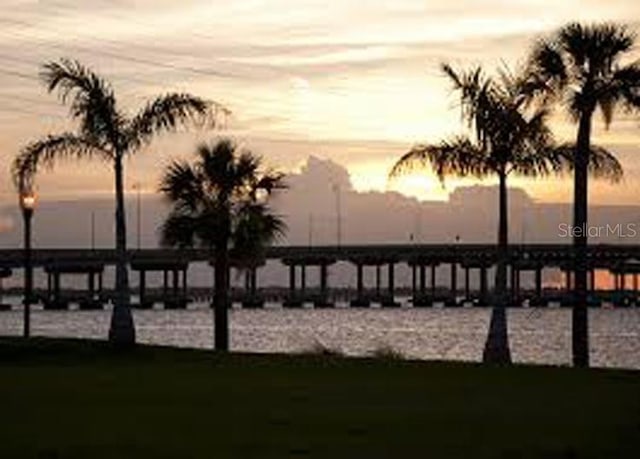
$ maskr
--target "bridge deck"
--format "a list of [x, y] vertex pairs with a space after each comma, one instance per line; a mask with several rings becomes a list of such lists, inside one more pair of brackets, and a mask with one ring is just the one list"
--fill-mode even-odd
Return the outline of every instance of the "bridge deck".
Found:
[[[390, 244], [384, 245], [314, 246], [274, 246], [266, 251], [265, 258], [283, 260], [292, 264], [304, 264], [307, 260], [311, 263], [319, 259], [368, 264], [385, 264], [391, 262], [403, 262], [412, 264], [463, 263], [472, 266], [486, 266], [494, 263], [497, 249], [495, 244]], [[510, 262], [522, 266], [560, 267], [567, 266], [574, 258], [574, 250], [570, 244], [529, 244], [521, 245], [511, 244], [508, 249]], [[35, 266], [63, 263], [97, 262], [107, 264], [115, 264], [116, 252], [112, 249], [34, 249], [32, 257]], [[610, 268], [620, 263], [632, 260], [640, 260], [640, 245], [602, 244], [589, 246], [587, 250], [587, 258], [592, 267]], [[138, 261], [152, 262], [173, 261], [189, 262], [210, 261], [213, 257], [211, 250], [197, 249], [176, 250], [170, 249], [128, 250], [129, 258], [134, 264]], [[24, 254], [22, 249], [2, 249], [0, 253], [0, 268], [22, 267]]]

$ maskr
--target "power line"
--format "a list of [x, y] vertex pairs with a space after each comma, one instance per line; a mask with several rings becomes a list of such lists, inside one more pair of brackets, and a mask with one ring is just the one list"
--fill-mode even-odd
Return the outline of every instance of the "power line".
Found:
[[[41, 45], [54, 49], [64, 49], [71, 48], [83, 53], [88, 53], [93, 56], [102, 55], [115, 59], [136, 63], [152, 67], [163, 68], [180, 72], [188, 72], [203, 76], [218, 76], [223, 72], [213, 72], [191, 66], [183, 66], [161, 62], [151, 59], [123, 55], [113, 51], [105, 50], [104, 46], [96, 49], [70, 44], [65, 45], [45, 42]], [[279, 115], [286, 114], [296, 116], [300, 114], [299, 110], [300, 104], [296, 101], [292, 104], [282, 104], [286, 97], [279, 96], [275, 98], [262, 98], [251, 96], [245, 96], [237, 92], [232, 99], [242, 104], [248, 105], [252, 108], [258, 107], [268, 111], [277, 111]], [[149, 85], [158, 85], [158, 82], [140, 78], [121, 75], [116, 75], [114, 79]], [[324, 94], [333, 97], [349, 97], [348, 93], [334, 90]], [[6, 59], [25, 64], [33, 65], [32, 62], [4, 55], [0, 57]], [[34, 80], [39, 78], [29, 76], [21, 72], [12, 72], [16, 75]], [[125, 46], [111, 39], [109, 42], [117, 46]], [[158, 53], [166, 52], [166, 50], [159, 49], [151, 51]], [[20, 24], [28, 24], [22, 20]]]

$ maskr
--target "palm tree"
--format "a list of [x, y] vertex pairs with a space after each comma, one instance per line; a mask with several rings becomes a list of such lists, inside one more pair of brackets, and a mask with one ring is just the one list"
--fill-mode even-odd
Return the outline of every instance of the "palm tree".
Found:
[[225, 351], [229, 349], [228, 312], [228, 277], [231, 258], [246, 266], [262, 257], [263, 249], [284, 233], [285, 226], [282, 220], [271, 212], [266, 199], [276, 190], [285, 188], [282, 174], [260, 171], [261, 160], [248, 151], [238, 153], [236, 145], [230, 140], [224, 139], [216, 143], [200, 145], [196, 150], [196, 162], [175, 161], [167, 167], [160, 184], [160, 191], [173, 207], [161, 228], [162, 244], [166, 246], [191, 247], [196, 245], [213, 251], [215, 272], [214, 303], [215, 324], [214, 329], [215, 349]]
[[[571, 167], [566, 147], [556, 148], [546, 122], [549, 113], [543, 108], [527, 110], [526, 101], [522, 96], [522, 80], [505, 71], [496, 79], [485, 76], [481, 68], [476, 68], [466, 72], [458, 72], [445, 64], [442, 69], [452, 82], [455, 90], [460, 92], [463, 114], [474, 134], [470, 137], [462, 136], [443, 141], [436, 145], [417, 145], [397, 161], [390, 174], [393, 177], [412, 169], [417, 165], [431, 165], [442, 182], [449, 175], [478, 177], [497, 176], [499, 181], [498, 232], [498, 243], [494, 306], [492, 310], [491, 321], [483, 355], [484, 362], [508, 364], [511, 360], [508, 342], [506, 315], [506, 272], [508, 261], [508, 203], [507, 178], [512, 174], [530, 177], [545, 176], [552, 173], [560, 173]], [[596, 156], [600, 161], [596, 170], [619, 171], [619, 166], [610, 156]]]
[[[602, 114], [605, 126], [609, 126], [617, 108], [636, 109], [640, 107], [640, 61], [624, 65], [620, 62], [631, 52], [636, 38], [625, 26], [614, 24], [583, 25], [578, 23], [572, 23], [563, 27], [552, 36], [537, 43], [529, 59], [529, 91], [531, 96], [545, 103], [559, 102], [564, 105], [574, 122], [578, 123], [576, 147], [573, 153], [575, 165], [574, 176], [574, 196], [573, 223], [576, 228], [586, 228], [588, 207], [588, 166], [590, 162], [592, 121], [594, 113], [599, 109]], [[589, 366], [588, 319], [586, 303], [587, 281], [586, 250], [588, 239], [586, 231], [575, 231], [573, 239], [576, 257], [574, 303], [572, 322], [573, 363], [577, 366]]]
[[125, 346], [135, 343], [135, 330], [129, 304], [129, 288], [127, 264], [123, 174], [123, 161], [146, 145], [157, 134], [164, 131], [171, 131], [182, 125], [211, 121], [211, 103], [192, 95], [175, 93], [161, 96], [150, 102], [133, 117], [128, 117], [119, 109], [113, 89], [107, 81], [77, 61], [63, 59], [44, 64], [41, 76], [49, 92], [57, 90], [63, 103], [70, 102], [70, 116], [80, 124], [77, 131], [47, 136], [26, 146], [15, 159], [12, 169], [15, 181], [21, 186], [31, 186], [37, 171], [41, 166], [50, 166], [62, 159], [100, 159], [113, 165], [115, 178], [116, 219], [116, 296], [108, 338], [117, 345]]

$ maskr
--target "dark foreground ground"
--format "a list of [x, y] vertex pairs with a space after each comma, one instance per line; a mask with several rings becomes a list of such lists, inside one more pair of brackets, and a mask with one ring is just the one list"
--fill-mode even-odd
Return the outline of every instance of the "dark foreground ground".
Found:
[[28, 344], [20, 340], [0, 339], [0, 458], [275, 458], [298, 457], [331, 458], [592, 458], [640, 458], [640, 372], [606, 371], [532, 367], [501, 368], [462, 364], [405, 362], [389, 360], [346, 359], [317, 356], [216, 355], [211, 352], [142, 347], [125, 354], [110, 349], [105, 343], [37, 339]]

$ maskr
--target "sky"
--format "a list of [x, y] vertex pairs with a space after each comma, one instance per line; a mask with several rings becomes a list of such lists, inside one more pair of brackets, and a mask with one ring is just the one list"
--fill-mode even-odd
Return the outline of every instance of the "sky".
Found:
[[[172, 158], [189, 155], [197, 143], [223, 135], [262, 155], [268, 165], [287, 171], [298, 171], [310, 155], [333, 160], [346, 168], [356, 190], [396, 190], [423, 200], [446, 200], [455, 187], [476, 185], [478, 181], [449, 179], [443, 187], [429, 170], [391, 182], [386, 177], [395, 160], [417, 142], [435, 142], [464, 130], [456, 98], [439, 69], [443, 61], [464, 69], [479, 64], [490, 70], [521, 64], [534, 39], [549, 33], [569, 21], [620, 21], [635, 29], [640, 23], [640, 2], [633, 0], [582, 1], [512, 0], [419, 1], [415, 0], [238, 0], [234, 2], [213, 0], [95, 0], [91, 2], [64, 0], [1, 0], [0, 33], [3, 45], [0, 55], [0, 154], [2, 159], [0, 203], [15, 200], [9, 179], [9, 163], [22, 146], [42, 136], [74, 128], [56, 95], [47, 94], [37, 76], [42, 63], [64, 57], [78, 59], [111, 81], [124, 110], [131, 114], [156, 94], [183, 90], [221, 103], [231, 111], [213, 132], [199, 131], [162, 136], [126, 163], [127, 191], [139, 182], [145, 192], [155, 192], [160, 171]], [[597, 122], [593, 140], [615, 151], [627, 172], [623, 184], [591, 183], [592, 204], [635, 204], [640, 185], [640, 169], [636, 156], [640, 149], [640, 121], [622, 114], [608, 132]], [[39, 199], [84, 198], [113, 192], [113, 177], [108, 165], [97, 163], [67, 164], [39, 176]], [[515, 178], [510, 184], [524, 188], [533, 199], [542, 202], [570, 202], [571, 180], [555, 178], [533, 182]], [[559, 141], [573, 139], [575, 128], [561, 111], [555, 115], [553, 129]]]

